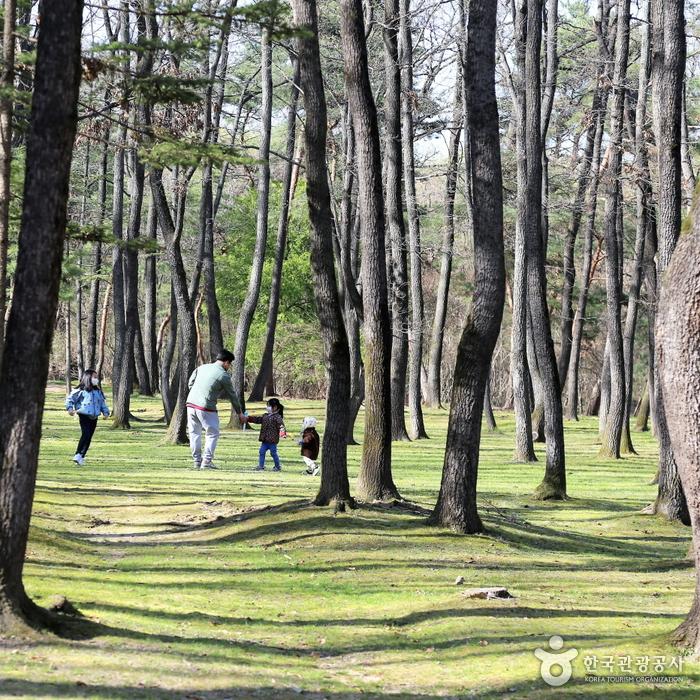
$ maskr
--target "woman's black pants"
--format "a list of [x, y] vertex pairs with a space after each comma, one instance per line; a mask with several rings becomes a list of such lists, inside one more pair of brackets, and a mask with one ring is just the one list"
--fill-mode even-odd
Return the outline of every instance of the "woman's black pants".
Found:
[[76, 453], [81, 454], [84, 458], [89, 448], [91, 441], [97, 425], [97, 420], [82, 414], [78, 414], [81, 430], [81, 437], [76, 450]]

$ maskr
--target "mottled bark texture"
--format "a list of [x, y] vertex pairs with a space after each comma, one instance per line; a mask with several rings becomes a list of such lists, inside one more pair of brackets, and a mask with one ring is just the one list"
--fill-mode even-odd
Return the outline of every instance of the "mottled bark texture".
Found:
[[401, 74], [398, 51], [398, 37], [400, 21], [400, 0], [385, 0], [384, 45], [385, 85], [385, 140], [384, 163], [386, 187], [386, 220], [391, 252], [390, 269], [391, 316], [392, 320], [391, 373], [391, 426], [392, 440], [409, 440], [405, 420], [405, 405], [409, 347], [409, 289], [407, 261], [407, 242], [403, 210], [402, 181], [404, 170], [401, 125]]
[[447, 527], [459, 533], [475, 533], [484, 529], [476, 506], [476, 495], [483, 402], [491, 359], [500, 328], [505, 297], [502, 183], [497, 103], [495, 89], [495, 68], [496, 4], [488, 0], [471, 0], [467, 28], [466, 66], [464, 70], [470, 157], [468, 164], [472, 189], [469, 194], [473, 208], [474, 274], [474, 292], [472, 306], [460, 340], [455, 367], [452, 399], [440, 492], [430, 522]]
[[[663, 280], [656, 324], [656, 339], [658, 374], [663, 396], [673, 396], [673, 401], [666, 401], [665, 418], [672, 450], [687, 500], [687, 505], [693, 529], [696, 572], [700, 570], [700, 443], [698, 425], [700, 418], [700, 217], [696, 198], [693, 217], [693, 233], [680, 240]], [[695, 594], [691, 609], [685, 620], [672, 635], [673, 641], [700, 652], [700, 576], [696, 575]]]
[[604, 223], [606, 254], [607, 332], [610, 384], [608, 408], [601, 436], [600, 457], [620, 459], [620, 449], [626, 402], [625, 374], [621, 316], [622, 286], [620, 271], [623, 263], [618, 242], [622, 236], [620, 217], [622, 205], [621, 189], [622, 160], [627, 66], [629, 51], [630, 0], [622, 0], [618, 4], [616, 46], [613, 79], [611, 111], [610, 155], [606, 175], [606, 203]]
[[540, 57], [542, 25], [542, 0], [527, 0], [527, 29], [525, 66], [526, 120], [525, 134], [526, 140], [528, 216], [524, 224], [525, 249], [527, 266], [527, 297], [537, 362], [542, 381], [543, 401], [545, 414], [544, 427], [546, 442], [546, 465], [544, 479], [535, 491], [535, 497], [541, 499], [561, 499], [566, 497], [565, 455], [561, 393], [555, 353], [551, 332], [546, 290], [545, 255], [542, 231], [541, 207], [542, 191], [542, 162], [540, 64]]
[[327, 115], [318, 41], [317, 14], [315, 0], [293, 0], [295, 24], [306, 30], [298, 42], [300, 72], [306, 117], [304, 128], [307, 158], [307, 196], [312, 233], [311, 242], [311, 260], [314, 279], [314, 294], [323, 338], [328, 384], [326, 407], [326, 420], [323, 438], [323, 465], [320, 488], [314, 502], [318, 505], [334, 504], [338, 511], [354, 504], [350, 494], [347, 466], [347, 407], [350, 396], [350, 359], [348, 341], [344, 325], [334, 266], [333, 245], [332, 241], [334, 233], [326, 158]]
[[0, 380], [0, 515], [0, 636], [22, 633], [27, 628], [50, 624], [49, 616], [30, 600], [23, 586], [23, 570], [35, 485], [50, 351], [57, 309], [65, 231], [71, 160], [77, 121], [77, 103], [80, 79], [80, 42], [83, 4], [81, 0], [51, 0], [40, 5], [42, 20], [38, 40], [35, 78], [27, 146], [22, 215], [19, 238], [13, 302], [7, 327], [5, 355]]
[[[681, 169], [681, 129], [682, 95], [686, 56], [686, 44], [683, 0], [651, 0], [652, 46], [652, 96], [654, 131], [657, 145], [659, 188], [657, 199], [657, 238], [656, 273], [657, 285], [661, 285], [680, 233], [682, 204]], [[666, 398], [658, 373], [658, 354], [655, 363], [656, 371], [655, 390], [655, 425], [660, 446], [659, 469], [659, 488], [653, 511], [669, 519], [689, 523], [688, 512], [668, 430], [666, 418], [667, 404], [677, 400], [675, 396]]]
[[358, 179], [358, 207], [362, 244], [362, 277], [365, 353], [365, 427], [362, 460], [357, 485], [358, 496], [364, 500], [390, 499], [400, 497], [391, 474], [391, 425], [390, 368], [391, 334], [387, 292], [384, 205], [377, 113], [369, 79], [363, 10], [360, 0], [341, 0], [341, 34], [344, 63], [345, 82], [354, 128], [358, 172], [362, 174]]

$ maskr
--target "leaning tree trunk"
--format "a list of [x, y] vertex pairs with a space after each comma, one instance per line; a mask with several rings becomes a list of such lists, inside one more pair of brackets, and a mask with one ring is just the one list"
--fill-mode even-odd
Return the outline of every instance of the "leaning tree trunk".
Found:
[[401, 72], [398, 50], [398, 39], [401, 9], [399, 0], [385, 0], [384, 38], [386, 137], [385, 155], [384, 159], [386, 187], [386, 219], [391, 248], [391, 261], [390, 268], [392, 315], [391, 378], [391, 440], [409, 440], [405, 419], [405, 404], [409, 349], [408, 329], [409, 325], [409, 288], [407, 262], [407, 241], [404, 219], [402, 191], [402, 180], [405, 176], [403, 160], [401, 122], [402, 113]]
[[424, 423], [421, 401], [421, 374], [423, 354], [424, 308], [422, 273], [420, 222], [418, 208], [415, 179], [413, 111], [414, 92], [413, 77], [413, 44], [410, 21], [410, 0], [402, 0], [400, 28], [401, 78], [402, 87], [401, 96], [401, 125], [402, 133], [404, 182], [408, 219], [411, 298], [411, 315], [409, 337], [409, 409], [413, 439], [428, 439]]
[[0, 132], [0, 366], [1, 368], [4, 343], [5, 316], [7, 301], [7, 278], [9, 235], [9, 224], [12, 146], [13, 93], [15, 69], [15, 40], [16, 0], [5, 0], [4, 4], [3, 21], [2, 66], [0, 70]]
[[430, 522], [448, 527], [460, 533], [475, 533], [484, 529], [477, 511], [476, 494], [483, 401], [492, 356], [499, 332], [505, 297], [502, 184], [499, 137], [499, 121], [495, 85], [495, 68], [497, 3], [486, 0], [471, 0], [468, 14], [466, 61], [464, 73], [470, 158], [467, 165], [470, 169], [472, 220], [480, 224], [472, 226], [474, 246], [474, 290], [472, 307], [460, 340], [455, 367], [450, 415], [440, 491]]
[[441, 263], [435, 311], [432, 329], [426, 393], [426, 402], [432, 406], [441, 406], [441, 395], [442, 375], [441, 370], [445, 327], [452, 270], [455, 230], [454, 213], [458, 176], [459, 149], [463, 120], [462, 74], [461, 69], [462, 64], [460, 59], [457, 66], [456, 74], [455, 98], [449, 142], [447, 171], [445, 184], [443, 226], [441, 249]]
[[0, 379], [0, 512], [0, 635], [6, 637], [24, 632], [28, 626], [41, 626], [49, 622], [48, 615], [31, 601], [24, 588], [23, 571], [35, 485], [50, 352], [58, 302], [69, 190], [71, 160], [77, 123], [77, 106], [80, 78], [80, 41], [83, 3], [79, 0], [52, 0], [41, 5], [42, 20], [38, 40], [34, 87], [27, 145], [22, 217], [19, 237], [13, 301], [6, 332], [6, 347]]
[[593, 241], [595, 234], [598, 196], [602, 150], [602, 140], [604, 132], [605, 115], [607, 110], [607, 90], [603, 97], [601, 108], [596, 117], [597, 123], [590, 182], [588, 188], [586, 214], [586, 222], [584, 233], [580, 279], [580, 284], [577, 307], [573, 320], [571, 353], [568, 371], [567, 386], [566, 417], [570, 420], [578, 420], [579, 388], [579, 372], [584, 323], [585, 322], [591, 278], [593, 250]]
[[328, 382], [326, 421], [323, 442], [323, 466], [320, 488], [314, 502], [317, 506], [333, 503], [339, 511], [354, 503], [350, 495], [347, 467], [347, 406], [350, 395], [350, 357], [335, 274], [333, 251], [333, 224], [326, 157], [327, 116], [318, 40], [317, 15], [315, 0], [294, 0], [294, 12], [296, 25], [308, 30], [298, 42], [300, 71], [306, 117], [304, 126], [307, 157], [307, 194], [312, 231], [311, 246], [311, 260], [314, 277], [314, 294], [323, 338]]
[[656, 322], [656, 343], [658, 363], [658, 376], [662, 395], [674, 397], [665, 404], [665, 418], [672, 449], [687, 499], [693, 530], [694, 554], [696, 565], [695, 597], [688, 616], [672, 635], [672, 641], [700, 652], [700, 574], [700, 518], [700, 432], [697, 428], [700, 417], [700, 220], [697, 198], [693, 208], [693, 233], [680, 240], [664, 277]]
[[535, 497], [541, 499], [561, 499], [566, 497], [565, 457], [561, 393], [555, 354], [551, 333], [546, 291], [545, 256], [543, 245], [541, 209], [542, 189], [542, 167], [540, 61], [542, 10], [542, 0], [527, 0], [527, 26], [525, 55], [526, 129], [528, 216], [524, 226], [525, 247], [527, 266], [527, 297], [539, 370], [541, 374], [544, 397], [546, 450], [546, 465], [544, 479], [535, 492]]
[[[653, 118], [658, 160], [659, 185], [657, 199], [657, 228], [658, 250], [656, 260], [656, 276], [659, 289], [680, 233], [682, 204], [681, 169], [681, 128], [682, 94], [686, 55], [684, 0], [651, 0], [652, 38], [652, 92]], [[655, 359], [656, 374], [655, 381], [656, 391], [654, 417], [660, 446], [659, 469], [659, 488], [653, 511], [670, 519], [689, 523], [688, 511], [679, 476], [667, 425], [665, 396], [658, 372], [658, 352]], [[677, 400], [675, 396], [668, 403]]]
[[289, 224], [289, 214], [294, 191], [294, 185], [298, 170], [298, 166], [295, 162], [297, 108], [299, 97], [299, 72], [298, 61], [294, 60], [295, 66], [292, 83], [287, 119], [287, 134], [285, 171], [282, 186], [282, 197], [279, 216], [276, 246], [272, 274], [265, 341], [260, 368], [249, 397], [249, 401], [261, 401], [266, 387], [273, 384], [273, 356], [282, 284], [283, 265], [287, 249], [287, 239]]
[[261, 125], [261, 138], [258, 156], [260, 163], [259, 169], [256, 234], [256, 240], [247, 293], [241, 309], [235, 336], [235, 357], [232, 373], [233, 384], [237, 394], [243, 400], [245, 385], [245, 363], [248, 338], [260, 294], [268, 230], [269, 195], [270, 183], [270, 156], [272, 105], [272, 48], [269, 28], [264, 28], [262, 32], [261, 57], [262, 106]]
[[362, 277], [365, 353], [365, 380], [366, 392], [365, 427], [362, 461], [357, 486], [358, 495], [365, 500], [389, 499], [400, 497], [391, 474], [391, 420], [390, 369], [391, 333], [388, 304], [384, 212], [379, 136], [376, 109], [369, 79], [367, 53], [362, 5], [360, 0], [341, 0], [341, 37], [343, 49], [345, 80], [355, 136], [357, 155], [359, 201], [358, 205], [362, 235]]
[[157, 311], [157, 255], [156, 251], [157, 245], [157, 228], [158, 224], [155, 211], [155, 207], [151, 197], [151, 203], [149, 209], [147, 225], [149, 242], [153, 247], [148, 253], [144, 262], [144, 307], [143, 342], [147, 367], [153, 390], [157, 391], [159, 387], [158, 352], [157, 345], [156, 317]]
[[606, 254], [607, 332], [610, 381], [609, 405], [601, 438], [600, 457], [619, 459], [622, 431], [626, 410], [624, 351], [622, 333], [621, 313], [622, 295], [620, 270], [623, 263], [620, 253], [619, 242], [623, 235], [618, 220], [622, 205], [621, 185], [624, 119], [627, 67], [629, 48], [630, 0], [622, 0], [618, 4], [616, 48], [612, 90], [610, 146], [608, 167], [606, 174], [606, 204], [604, 222]]
[[534, 450], [529, 389], [528, 344], [527, 271], [525, 241], [525, 226], [529, 207], [527, 188], [526, 124], [525, 69], [526, 3], [520, 1], [514, 8], [514, 21], [516, 28], [517, 75], [513, 82], [513, 99], [516, 115], [517, 185], [517, 212], [515, 232], [511, 337], [511, 375], [515, 421], [515, 438], [514, 461], [526, 463], [537, 461]]

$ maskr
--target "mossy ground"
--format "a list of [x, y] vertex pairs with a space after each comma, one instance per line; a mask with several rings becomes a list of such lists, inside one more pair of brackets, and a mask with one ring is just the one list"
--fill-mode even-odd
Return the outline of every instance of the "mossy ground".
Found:
[[[685, 661], [682, 684], [596, 684], [585, 681], [584, 657], [676, 657], [668, 637], [690, 607], [695, 575], [688, 559], [689, 529], [638, 513], [654, 497], [655, 443], [650, 435], [633, 434], [639, 455], [612, 462], [597, 458], [597, 421], [566, 424], [569, 501], [540, 503], [530, 497], [542, 478], [543, 464], [512, 464], [513, 417], [498, 413], [498, 432], [484, 433], [479, 479], [480, 513], [489, 532], [468, 538], [425, 526], [425, 515], [397, 508], [365, 507], [340, 515], [306, 505], [315, 494], [318, 480], [304, 475], [294, 439], [282, 443], [283, 473], [256, 473], [257, 433], [235, 431], [223, 435], [217, 454], [220, 472], [190, 471], [187, 448], [163, 445], [164, 428], [158, 399], [134, 399], [135, 414], [145, 420], [129, 432], [111, 430], [101, 421], [84, 468], [71, 463], [78, 425], [63, 412], [60, 388], [50, 387], [25, 577], [30, 595], [47, 605], [55, 594], [65, 595], [86, 617], [80, 640], [45, 636], [32, 642], [4, 641], [0, 649], [0, 697], [159, 698], [330, 698], [380, 697], [541, 698], [555, 692], [558, 697], [617, 698], [657, 696], [690, 697], [700, 676], [698, 665]], [[394, 445], [394, 478], [404, 497], [428, 509], [434, 504], [440, 479], [447, 412], [426, 411], [429, 440]], [[578, 650], [571, 682], [552, 690], [542, 682], [534, 652], [556, 634]], [[296, 434], [304, 415], [317, 415], [323, 433], [322, 404], [289, 400], [286, 424]], [[505, 586], [516, 597], [510, 600], [470, 600], [462, 595], [466, 587]], [[355, 480], [362, 450], [349, 448], [351, 483]]]

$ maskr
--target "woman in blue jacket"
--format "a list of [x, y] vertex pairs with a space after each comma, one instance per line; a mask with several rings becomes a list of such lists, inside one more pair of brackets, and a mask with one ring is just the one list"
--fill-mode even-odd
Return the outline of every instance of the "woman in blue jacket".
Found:
[[80, 382], [79, 387], [68, 396], [65, 403], [66, 408], [71, 416], [78, 414], [81, 430], [81, 436], [73, 461], [79, 465], [84, 464], [86, 454], [97, 425], [97, 420], [101, 414], [106, 418], [110, 415], [96, 370], [88, 369], [83, 372]]

